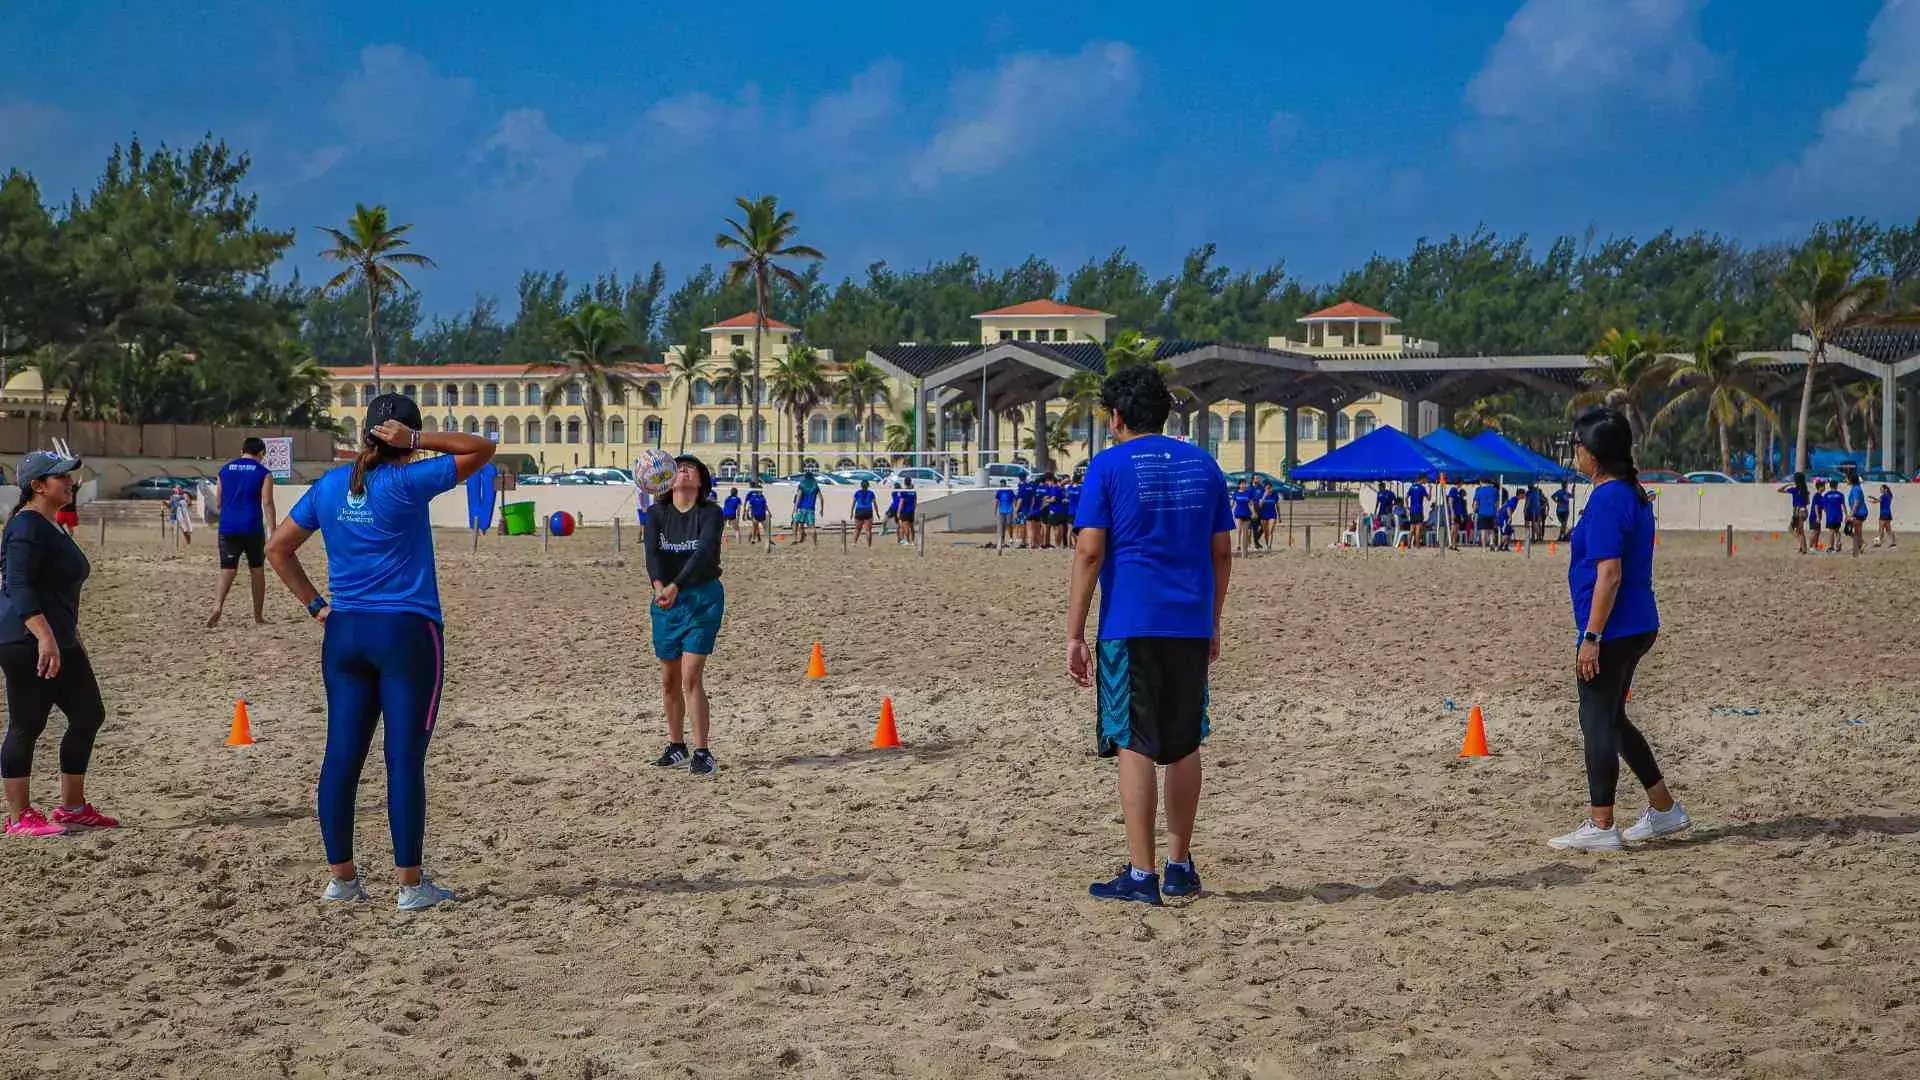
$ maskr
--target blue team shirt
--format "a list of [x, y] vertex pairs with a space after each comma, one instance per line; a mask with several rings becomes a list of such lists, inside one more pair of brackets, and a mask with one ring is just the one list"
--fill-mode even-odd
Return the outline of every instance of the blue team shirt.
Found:
[[813, 510], [818, 489], [810, 490], [804, 485], [799, 488], [794, 505], [796, 511]]
[[1422, 484], [1416, 482], [1408, 490], [1406, 499], [1409, 515], [1416, 520], [1423, 520], [1425, 515], [1426, 503], [1428, 496], [1428, 489]]
[[996, 493], [996, 503], [997, 511], [1003, 515], [1014, 513], [1016, 491], [1011, 488], [1002, 487]]
[[1797, 487], [1790, 489], [1792, 507], [1797, 510], [1804, 510], [1809, 505], [1809, 494]]
[[1564, 518], [1568, 514], [1572, 498], [1569, 492], [1563, 489], [1554, 491], [1552, 497], [1557, 515]]
[[1481, 517], [1492, 517], [1498, 508], [1498, 490], [1492, 485], [1483, 485], [1476, 488], [1473, 495], [1474, 513]]
[[298, 501], [289, 515], [301, 528], [320, 532], [326, 547], [331, 607], [340, 612], [417, 613], [437, 621], [441, 619], [429, 509], [430, 499], [457, 486], [455, 458], [447, 455], [400, 465], [380, 465], [365, 474], [365, 493], [354, 497], [349, 491], [352, 465], [341, 465], [329, 471]]
[[1863, 487], [1857, 483], [1850, 486], [1847, 495], [1847, 508], [1852, 516], [1857, 519], [1865, 519], [1868, 515], [1868, 508], [1866, 496]]
[[764, 493], [757, 489], [752, 489], [745, 498], [745, 504], [752, 519], [758, 521], [766, 520], [768, 512], [767, 502]]
[[1253, 496], [1252, 492], [1244, 490], [1236, 490], [1231, 493], [1232, 516], [1236, 519], [1246, 520], [1252, 517]]
[[1879, 510], [1879, 519], [1884, 520], [1892, 520], [1892, 507], [1893, 497], [1891, 491], [1885, 491], [1878, 496]]
[[1583, 631], [1588, 627], [1599, 562], [1608, 559], [1620, 559], [1621, 581], [1614, 606], [1602, 631], [1603, 637], [1623, 637], [1657, 630], [1660, 626], [1652, 585], [1654, 542], [1654, 513], [1651, 505], [1641, 501], [1635, 486], [1620, 480], [1596, 485], [1571, 536], [1571, 562], [1568, 578], [1576, 629]]
[[1277, 519], [1277, 504], [1279, 500], [1279, 493], [1277, 488], [1267, 487], [1262, 494], [1259, 501], [1260, 517], [1267, 520]]
[[1023, 481], [1018, 485], [1017, 496], [1018, 511], [1023, 515], [1031, 515], [1033, 511], [1035, 485], [1031, 482]]
[[1081, 502], [1083, 485], [1079, 483], [1072, 483], [1066, 487], [1067, 511], [1070, 517], [1077, 516]]
[[1212, 638], [1214, 631], [1213, 536], [1234, 531], [1224, 475], [1211, 456], [1194, 445], [1159, 435], [1142, 435], [1099, 452], [1087, 466], [1075, 527], [1103, 529], [1107, 532], [1106, 548], [1099, 574], [1100, 606], [1098, 635], [1103, 640], [1143, 637]]
[[874, 510], [876, 503], [875, 493], [869, 489], [859, 489], [853, 495], [853, 508], [856, 513], [866, 512], [870, 513]]
[[741, 505], [741, 498], [737, 495], [729, 495], [724, 501], [722, 505], [723, 518], [727, 520], [733, 520], [737, 519]]
[[909, 488], [894, 492], [895, 500], [895, 505], [899, 514], [906, 514], [915, 513], [917, 506], [917, 492]]
[[263, 487], [271, 482], [271, 473], [260, 461], [244, 456], [227, 463], [219, 471], [221, 501], [218, 534], [223, 535], [251, 535], [264, 533], [265, 529], [261, 499]]
[[1463, 488], [1456, 486], [1451, 489], [1448, 494], [1450, 509], [1454, 517], [1458, 518], [1465, 517], [1467, 513], [1467, 497]]
[[1837, 528], [1842, 522], [1845, 506], [1845, 495], [1837, 489], [1830, 489], [1822, 495], [1823, 509], [1827, 523], [1830, 528]]

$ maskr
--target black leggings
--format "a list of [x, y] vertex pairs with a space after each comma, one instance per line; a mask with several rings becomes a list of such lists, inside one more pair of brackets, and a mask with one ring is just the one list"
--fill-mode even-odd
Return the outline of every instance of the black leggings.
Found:
[[35, 744], [45, 728], [52, 709], [57, 705], [67, 718], [67, 729], [60, 746], [60, 771], [64, 774], [85, 775], [97, 733], [104, 720], [104, 706], [95, 675], [85, 650], [79, 646], [61, 649], [61, 669], [54, 679], [42, 679], [37, 670], [37, 645], [31, 641], [0, 646], [0, 673], [4, 674], [8, 712], [4, 741], [0, 746], [0, 778], [17, 779], [30, 777]]
[[1657, 637], [1657, 631], [1600, 642], [1599, 671], [1592, 681], [1577, 680], [1579, 709], [1591, 806], [1613, 807], [1619, 776], [1619, 762], [1624, 759], [1643, 787], [1650, 788], [1663, 779], [1648, 743], [1627, 717], [1624, 701], [1638, 663], [1649, 652]]

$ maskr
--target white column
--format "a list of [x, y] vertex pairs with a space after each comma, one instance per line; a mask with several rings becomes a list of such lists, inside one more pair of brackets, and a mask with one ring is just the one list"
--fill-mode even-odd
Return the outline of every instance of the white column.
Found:
[[1896, 422], [1896, 405], [1899, 388], [1890, 366], [1882, 378], [1881, 408], [1882, 416], [1880, 428], [1881, 433], [1883, 468], [1890, 471], [1896, 468], [1894, 433]]

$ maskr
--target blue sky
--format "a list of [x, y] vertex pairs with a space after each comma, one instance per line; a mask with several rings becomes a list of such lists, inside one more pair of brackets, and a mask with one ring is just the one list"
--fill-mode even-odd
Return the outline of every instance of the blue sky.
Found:
[[661, 259], [676, 278], [712, 258], [712, 237], [734, 194], [775, 192], [800, 215], [804, 239], [829, 253], [829, 277], [859, 276], [874, 259], [909, 267], [969, 250], [998, 266], [1038, 253], [1066, 269], [1123, 245], [1156, 272], [1173, 272], [1186, 249], [1211, 239], [1231, 265], [1283, 263], [1295, 274], [1324, 281], [1376, 251], [1401, 254], [1417, 239], [1487, 225], [1504, 233], [1646, 233], [1672, 225], [1767, 241], [1841, 214], [1912, 223], [1920, 200], [1920, 0], [1803, 0], [1364, 0], [1171, 6], [1130, 0], [1042, 5], [728, 2], [677, 5], [423, 0], [379, 5], [317, 2], [150, 4], [42, 0], [0, 7], [0, 167], [26, 167], [54, 193], [87, 188], [116, 138], [186, 143], [208, 130], [251, 152], [265, 221], [301, 230], [296, 266], [314, 274], [315, 225], [340, 221], [357, 201], [388, 203], [442, 268], [418, 276], [429, 311], [458, 310], [480, 291], [506, 297], [522, 268], [635, 271]]

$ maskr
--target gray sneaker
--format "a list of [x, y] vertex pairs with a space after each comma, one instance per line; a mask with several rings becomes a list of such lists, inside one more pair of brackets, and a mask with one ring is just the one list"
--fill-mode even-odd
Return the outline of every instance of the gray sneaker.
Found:
[[398, 892], [397, 906], [399, 910], [408, 911], [424, 910], [455, 899], [454, 892], [435, 883], [423, 873], [421, 883], [416, 886], [401, 885]]
[[1683, 806], [1676, 800], [1671, 808], [1664, 812], [1648, 807], [1638, 821], [1624, 831], [1623, 840], [1629, 843], [1640, 843], [1681, 832], [1691, 827], [1692, 823]]
[[363, 902], [369, 900], [369, 896], [360, 877], [356, 874], [353, 878], [346, 880], [331, 878], [323, 895], [323, 900], [345, 902]]

